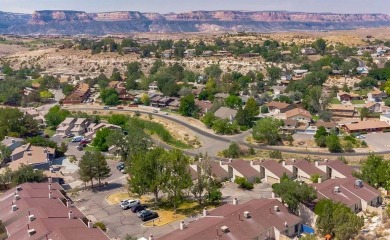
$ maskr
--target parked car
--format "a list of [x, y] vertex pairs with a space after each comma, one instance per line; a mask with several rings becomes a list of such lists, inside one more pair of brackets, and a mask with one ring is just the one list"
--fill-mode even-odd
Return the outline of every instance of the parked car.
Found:
[[144, 210], [148, 207], [144, 204], [138, 204], [140, 205], [136, 205], [132, 207], [131, 206], [131, 211], [134, 213], [136, 213]]
[[81, 136], [77, 136], [72, 138], [72, 142], [81, 142], [81, 140], [85, 137]]
[[123, 109], [123, 106], [118, 106], [117, 109]]
[[129, 209], [130, 208], [136, 205], [139, 205], [140, 203], [140, 201], [139, 200], [135, 200], [129, 199], [130, 200], [121, 201], [120, 206], [123, 210]]
[[108, 106], [104, 106], [103, 109], [107, 110], [107, 109], [111, 108]]
[[363, 135], [359, 135], [355, 137], [358, 139], [363, 139], [367, 138]]
[[144, 210], [140, 210], [142, 211], [137, 212], [137, 217], [141, 218], [142, 215], [146, 214], [147, 211], [151, 211], [146, 209]]
[[119, 162], [116, 167], [119, 171], [123, 170], [125, 168], [125, 164], [123, 162]]
[[159, 112], [156, 110], [151, 111], [154, 113], [155, 113]]
[[91, 140], [86, 138], [83, 138], [80, 142], [80, 144], [87, 144], [91, 142]]
[[71, 138], [75, 136], [74, 134], [70, 133], [66, 135], [67, 138]]
[[150, 211], [146, 211], [142, 216], [141, 214], [141, 219], [142, 221], [146, 221], [154, 219], [159, 217], [158, 213], [156, 212]]
[[83, 146], [81, 145], [80, 144], [77, 148], [78, 151], [82, 151], [83, 150]]

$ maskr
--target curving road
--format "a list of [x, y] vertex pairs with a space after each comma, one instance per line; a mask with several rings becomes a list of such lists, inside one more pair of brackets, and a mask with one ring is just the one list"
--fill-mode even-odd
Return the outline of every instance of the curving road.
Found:
[[[220, 144], [224, 145], [228, 144], [233, 141], [235, 141], [241, 145], [261, 150], [276, 150], [285, 153], [289, 153], [306, 155], [327, 156], [337, 157], [338, 156], [367, 156], [372, 152], [363, 152], [355, 153], [357, 152], [347, 153], [331, 153], [317, 152], [307, 151], [288, 149], [281, 147], [275, 147], [264, 145], [257, 145], [249, 144], [243, 140], [247, 134], [243, 133], [239, 134], [240, 135], [226, 136], [218, 135], [210, 133], [192, 125], [184, 121], [170, 116], [157, 113], [153, 113], [148, 111], [144, 111], [137, 109], [120, 109], [112, 108], [105, 110], [100, 107], [91, 107], [85, 106], [72, 108], [72, 106], [69, 106], [65, 109], [69, 110], [88, 111], [100, 110], [99, 111], [127, 112], [133, 112], [137, 111], [143, 114], [149, 114], [163, 118], [171, 121], [181, 125], [189, 129], [203, 137], [213, 140], [212, 145], [216, 145]], [[374, 152], [377, 154], [390, 154], [390, 150], [388, 151]], [[185, 153], [192, 155], [196, 154], [196, 152], [187, 150], [186, 149]], [[159, 144], [167, 148], [170, 148], [170, 146], [163, 143]]]

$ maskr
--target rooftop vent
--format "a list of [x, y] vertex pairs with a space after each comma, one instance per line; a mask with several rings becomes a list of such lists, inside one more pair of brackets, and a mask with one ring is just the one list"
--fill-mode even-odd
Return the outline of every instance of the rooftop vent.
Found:
[[355, 181], [355, 188], [362, 188], [363, 186], [363, 181], [359, 179]]
[[18, 209], [17, 205], [13, 204], [15, 205], [12, 205], [12, 211], [16, 211]]
[[221, 229], [223, 233], [228, 233], [229, 232], [229, 228], [226, 226], [222, 226]]
[[238, 199], [237, 198], [233, 198], [233, 205], [237, 205], [238, 203]]
[[35, 234], [36, 233], [35, 229], [28, 229], [27, 232], [29, 236], [31, 236]]
[[339, 186], [335, 186], [334, 188], [334, 192], [339, 193], [340, 191], [340, 187]]
[[92, 221], [90, 219], [88, 222], [88, 228], [90, 228], [90, 229], [94, 227], [94, 225]]
[[180, 224], [180, 230], [184, 230], [186, 227], [184, 221], [181, 221]]
[[250, 214], [249, 211], [244, 211], [244, 213], [243, 213], [245, 218], [248, 218], [246, 219], [250, 218]]
[[284, 226], [287, 227], [288, 227], [288, 223], [286, 222], [284, 222]]
[[22, 187], [21, 186], [17, 186], [16, 189], [17, 192], [22, 190]]
[[32, 214], [28, 216], [29, 221], [31, 222], [35, 220], [36, 219], [34, 215]]
[[274, 211], [277, 212], [279, 212], [280, 211], [279, 206], [275, 205], [274, 207]]
[[20, 198], [21, 197], [17, 194], [15, 194], [14, 197], [15, 200], [19, 200]]

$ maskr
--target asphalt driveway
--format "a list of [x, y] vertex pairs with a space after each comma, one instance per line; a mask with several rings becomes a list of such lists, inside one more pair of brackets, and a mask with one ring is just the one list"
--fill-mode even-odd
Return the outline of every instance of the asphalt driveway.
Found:
[[390, 132], [386, 132], [388, 133], [371, 133], [364, 135], [367, 138], [363, 139], [374, 151], [389, 151], [390, 149]]

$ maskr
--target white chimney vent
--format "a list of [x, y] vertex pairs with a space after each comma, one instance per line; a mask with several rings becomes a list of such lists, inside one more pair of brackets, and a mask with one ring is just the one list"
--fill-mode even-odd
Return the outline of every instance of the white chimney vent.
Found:
[[88, 228], [92, 229], [94, 226], [93, 222], [90, 220], [88, 222]]
[[72, 201], [68, 200], [66, 201], [66, 205], [68, 208], [71, 207], [71, 202]]
[[31, 236], [35, 234], [36, 233], [35, 229], [28, 229], [27, 232], [29, 236]]
[[222, 232], [227, 233], [229, 232], [229, 228], [226, 226], [222, 226], [221, 228]]
[[243, 213], [245, 218], [250, 218], [250, 214], [249, 211], [244, 211], [244, 213]]
[[15, 205], [12, 205], [12, 211], [16, 211], [18, 209], [17, 205], [13, 204]]
[[274, 207], [274, 211], [277, 212], [279, 212], [280, 211], [279, 206], [275, 205]]
[[28, 216], [29, 221], [31, 222], [35, 220], [36, 219], [34, 215], [32, 214]]
[[48, 187], [50, 191], [52, 186], [50, 182], [48, 186]]
[[237, 198], [233, 198], [233, 205], [238, 205], [238, 199]]
[[73, 219], [73, 212], [70, 210], [68, 214], [69, 219]]
[[339, 193], [340, 191], [340, 187], [339, 186], [335, 186], [334, 188], [334, 192], [335, 192]]
[[153, 235], [150, 235], [148, 240], [154, 240], [154, 239]]
[[21, 197], [17, 194], [15, 194], [14, 197], [15, 200], [19, 200], [20, 198]]
[[49, 192], [49, 199], [53, 198], [52, 197], [52, 192]]
[[289, 226], [288, 225], [287, 222], [284, 223], [285, 227]]
[[206, 206], [203, 210], [203, 217], [205, 217], [209, 214], [208, 213]]
[[50, 183], [52, 183], [52, 178], [50, 176], [48, 179], [49, 184]]
[[18, 192], [22, 190], [22, 187], [21, 186], [17, 186], [16, 189], [17, 193]]
[[181, 221], [180, 224], [180, 230], [184, 230], [186, 227], [184, 221]]
[[290, 160], [293, 162], [295, 162], [295, 159]]

